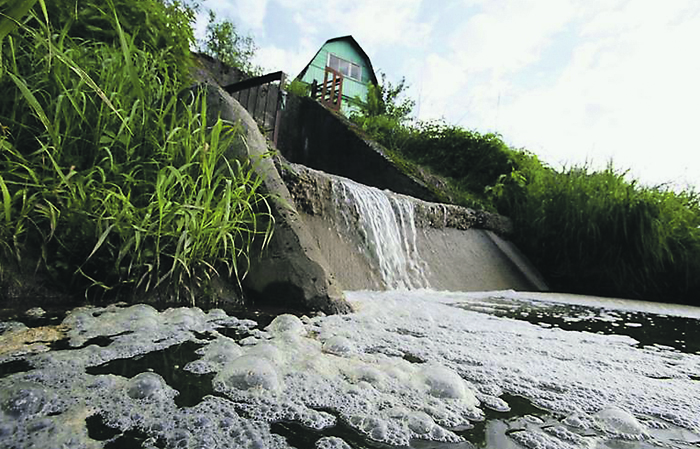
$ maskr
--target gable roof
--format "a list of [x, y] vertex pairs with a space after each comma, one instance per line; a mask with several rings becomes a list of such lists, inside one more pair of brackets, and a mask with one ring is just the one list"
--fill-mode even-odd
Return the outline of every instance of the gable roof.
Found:
[[308, 68], [326, 44], [333, 42], [340, 41], [346, 41], [363, 57], [366, 62], [369, 69], [370, 79], [373, 84], [378, 85], [377, 77], [375, 73], [370, 59], [359, 44], [358, 45], [357, 41], [350, 35], [329, 39], [326, 41], [312, 58], [310, 61], [299, 74], [296, 79], [301, 79], [305, 74]]

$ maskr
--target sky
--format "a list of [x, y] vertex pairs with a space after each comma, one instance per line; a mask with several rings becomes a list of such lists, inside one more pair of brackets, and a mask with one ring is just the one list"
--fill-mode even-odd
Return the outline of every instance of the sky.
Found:
[[[611, 160], [615, 168], [646, 185], [669, 184], [672, 188], [700, 187], [700, 11], [699, 0], [234, 0], [204, 0], [202, 5], [233, 21], [243, 33], [253, 37], [258, 47], [255, 63], [268, 71], [281, 70], [295, 78], [327, 39], [351, 34], [370, 57], [375, 70], [383, 72], [394, 85], [405, 77], [408, 96], [416, 101], [414, 112], [418, 120], [444, 119], [447, 123], [482, 132], [497, 132], [511, 147], [527, 149], [555, 168], [586, 164], [593, 168], [604, 168]], [[200, 34], [206, 21], [203, 14], [198, 26]]]

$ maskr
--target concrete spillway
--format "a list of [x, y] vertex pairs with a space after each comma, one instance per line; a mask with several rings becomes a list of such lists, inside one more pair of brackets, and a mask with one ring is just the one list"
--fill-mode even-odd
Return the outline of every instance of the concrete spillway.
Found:
[[301, 216], [315, 238], [333, 273], [344, 289], [351, 290], [370, 289], [409, 289], [424, 288], [465, 291], [510, 289], [519, 290], [547, 290], [546, 285], [536, 271], [514, 245], [494, 231], [506, 228], [503, 218], [451, 206], [432, 203], [362, 185], [347, 179], [312, 170], [302, 166], [293, 166], [287, 169], [286, 180]]

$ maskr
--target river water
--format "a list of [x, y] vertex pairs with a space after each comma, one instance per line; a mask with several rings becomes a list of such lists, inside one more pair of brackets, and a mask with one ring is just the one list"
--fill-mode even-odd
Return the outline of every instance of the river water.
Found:
[[234, 312], [181, 308], [159, 311], [147, 305], [88, 307], [42, 315], [5, 310], [0, 321], [0, 448], [177, 448], [181, 447], [334, 448], [696, 448], [700, 446], [700, 308], [564, 295], [507, 291], [470, 293], [396, 290], [383, 292], [346, 292], [356, 312], [342, 316], [243, 316]]

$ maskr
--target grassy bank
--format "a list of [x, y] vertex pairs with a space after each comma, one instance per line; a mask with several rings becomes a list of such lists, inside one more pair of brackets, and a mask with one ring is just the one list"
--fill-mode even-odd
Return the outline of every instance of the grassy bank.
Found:
[[214, 279], [239, 278], [245, 275], [247, 251], [253, 239], [271, 232], [262, 215], [267, 209], [265, 199], [258, 191], [259, 183], [248, 164], [228, 159], [225, 151], [240, 132], [230, 123], [206, 121], [206, 105], [203, 99], [187, 90], [193, 14], [186, 6], [154, 0], [130, 1], [84, 1], [79, 9], [70, 1], [58, 0], [45, 4], [41, 1], [14, 22], [14, 29], [1, 39], [0, 97], [0, 189], [2, 196], [0, 239], [5, 267], [42, 273], [53, 288], [97, 298], [123, 290], [157, 293], [194, 301], [196, 297], [211, 290]]
[[[678, 193], [663, 186], [649, 187], [627, 178], [611, 166], [604, 170], [592, 170], [584, 166], [555, 170], [527, 151], [509, 148], [498, 135], [484, 134], [439, 122], [412, 124], [407, 120], [408, 111], [392, 115], [391, 108], [368, 105], [352, 119], [370, 135], [386, 146], [400, 167], [415, 174], [426, 169], [445, 178], [441, 188], [445, 198], [462, 205], [495, 211], [512, 218], [515, 224], [515, 241], [545, 277], [552, 288], [559, 291], [700, 305], [700, 211], [700, 196], [692, 191]], [[384, 103], [395, 101], [398, 93], [390, 89], [378, 90]], [[394, 92], [393, 98], [385, 92]]]

